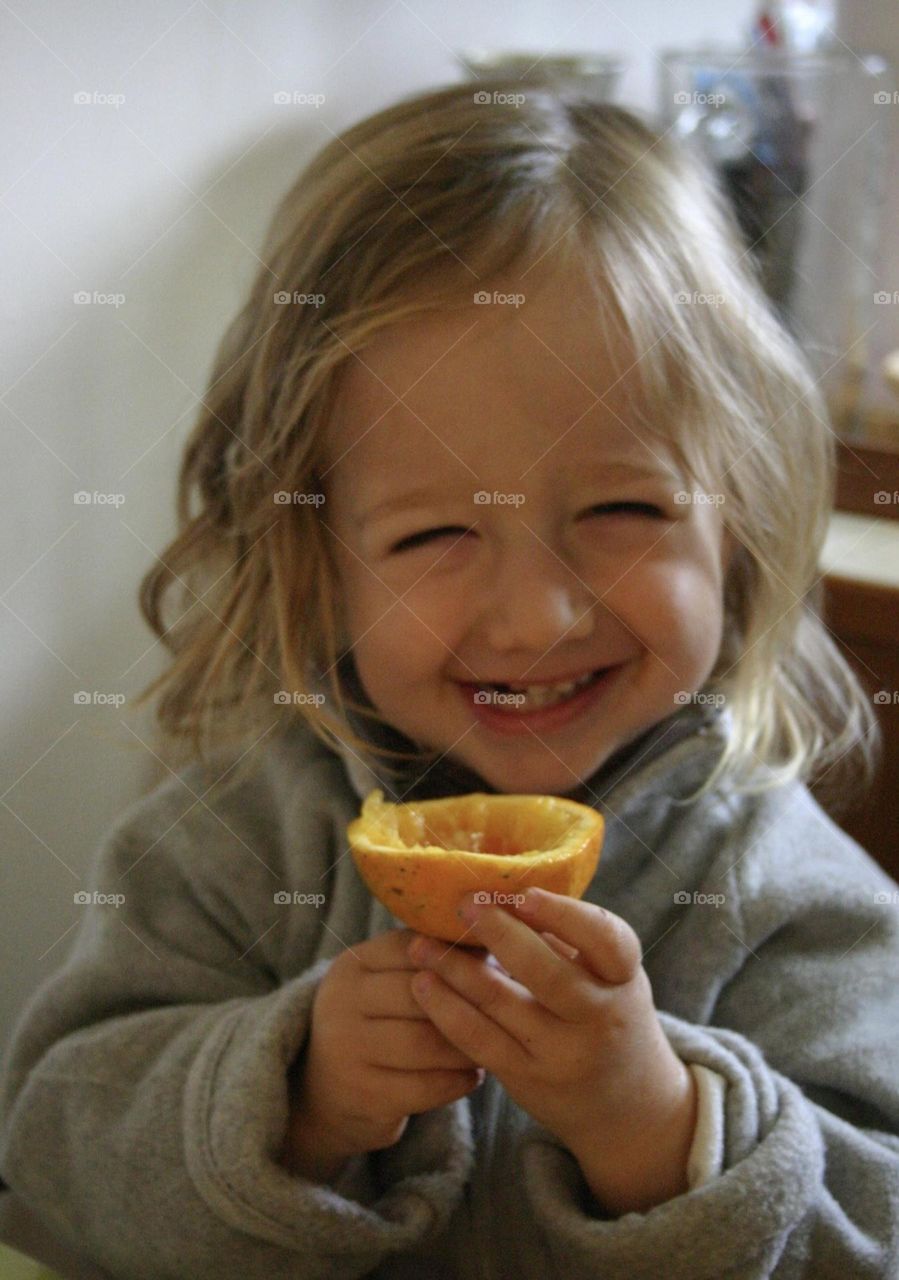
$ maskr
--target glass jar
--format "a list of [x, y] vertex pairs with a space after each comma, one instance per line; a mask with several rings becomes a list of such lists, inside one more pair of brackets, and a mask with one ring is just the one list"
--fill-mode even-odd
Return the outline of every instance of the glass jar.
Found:
[[574, 53], [565, 55], [535, 52], [471, 49], [457, 53], [457, 61], [472, 81], [484, 78], [505, 77], [519, 80], [524, 84], [549, 83], [558, 88], [574, 88], [598, 101], [613, 101], [624, 65], [624, 60], [618, 55]]
[[848, 435], [855, 429], [870, 351], [867, 338], [877, 321], [886, 149], [886, 104], [894, 102], [892, 69], [882, 57], [841, 48], [805, 54], [761, 47], [745, 50], [708, 45], [685, 51], [663, 51], [659, 93], [659, 124], [700, 152], [732, 206], [748, 249], [758, 266], [763, 287], [781, 318], [803, 347], [838, 421]]

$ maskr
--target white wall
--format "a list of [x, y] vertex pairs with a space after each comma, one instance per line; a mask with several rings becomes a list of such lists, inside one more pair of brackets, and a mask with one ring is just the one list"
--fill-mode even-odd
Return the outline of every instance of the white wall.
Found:
[[[159, 650], [138, 616], [135, 593], [139, 577], [171, 534], [175, 468], [218, 338], [257, 268], [255, 253], [276, 202], [307, 158], [342, 127], [406, 92], [459, 79], [452, 50], [473, 45], [619, 51], [630, 61], [620, 100], [655, 107], [656, 50], [706, 39], [736, 39], [749, 22], [753, 0], [555, 0], [549, 3], [412, 0], [304, 3], [162, 0], [152, 5], [13, 0], [2, 7], [4, 151], [0, 213], [6, 286], [2, 294], [3, 544], [0, 621], [5, 664], [0, 833], [3, 914], [0, 1040], [27, 993], [64, 960], [79, 914], [73, 899], [102, 834], [120, 811], [158, 777], [158, 767], [146, 748], [147, 718], [106, 704], [75, 705], [76, 691], [131, 697], [158, 671]], [[322, 109], [275, 106], [272, 95], [282, 89], [327, 95]], [[80, 491], [125, 495], [121, 507], [73, 504]], [[75, 291], [125, 295], [123, 305], [73, 303]], [[74, 103], [77, 93], [124, 96], [124, 104]]]

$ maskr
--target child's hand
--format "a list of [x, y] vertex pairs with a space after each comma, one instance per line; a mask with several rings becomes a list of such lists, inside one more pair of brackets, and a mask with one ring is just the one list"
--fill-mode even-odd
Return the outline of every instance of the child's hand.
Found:
[[284, 1160], [291, 1171], [318, 1180], [330, 1180], [350, 1156], [393, 1145], [402, 1135], [410, 1114], [428, 1111], [460, 1098], [475, 1088], [483, 1077], [465, 1053], [448, 1043], [413, 998], [410, 983], [416, 969], [406, 950], [414, 934], [409, 930], [392, 930], [344, 951], [335, 958], [316, 991], [307, 1043], [299, 1064]]
[[[414, 981], [413, 993], [446, 1039], [498, 1077], [511, 1097], [538, 1122], [555, 1134], [575, 1155], [597, 1200], [617, 1212], [650, 1207], [686, 1190], [686, 1163], [696, 1122], [693, 1077], [674, 1052], [658, 1021], [637, 935], [624, 920], [596, 906], [553, 893], [531, 890], [535, 911], [486, 905], [474, 908], [471, 942], [492, 952], [503, 969], [491, 966], [484, 951], [418, 938], [410, 947], [411, 956], [434, 972]], [[419, 951], [424, 942], [431, 958]]]

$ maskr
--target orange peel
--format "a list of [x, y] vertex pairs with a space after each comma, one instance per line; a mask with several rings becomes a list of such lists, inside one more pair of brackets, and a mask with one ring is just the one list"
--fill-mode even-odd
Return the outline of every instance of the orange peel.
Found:
[[347, 837], [358, 872], [370, 891], [393, 915], [414, 930], [449, 942], [472, 941], [470, 926], [455, 914], [464, 896], [473, 892], [498, 905], [513, 905], [530, 885], [580, 899], [596, 872], [604, 834], [604, 819], [597, 811], [573, 801], [550, 795], [472, 794], [398, 805], [386, 801], [378, 788], [366, 796], [359, 816], [348, 825]]

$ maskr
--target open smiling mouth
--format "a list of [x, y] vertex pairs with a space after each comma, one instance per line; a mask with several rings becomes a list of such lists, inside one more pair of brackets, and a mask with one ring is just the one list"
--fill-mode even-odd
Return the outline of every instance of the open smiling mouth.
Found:
[[468, 706], [481, 724], [503, 731], [547, 730], [559, 727], [589, 708], [601, 697], [610, 681], [620, 669], [622, 664], [600, 668], [571, 681], [531, 686], [500, 684], [481, 684], [466, 682], [459, 685]]

